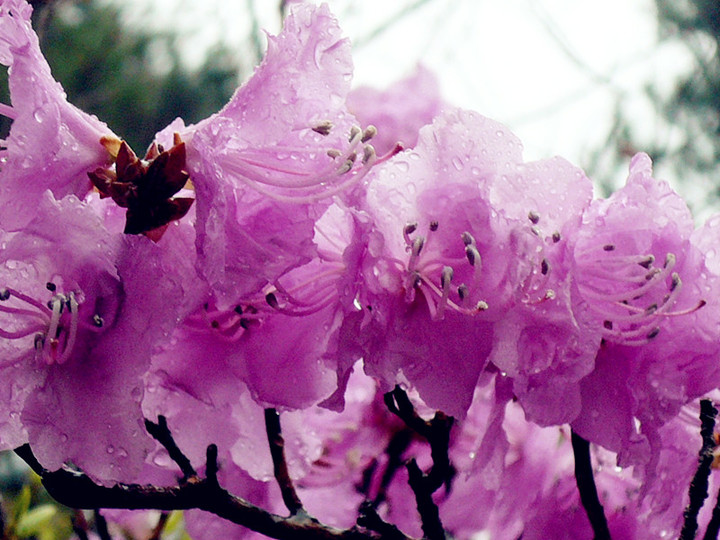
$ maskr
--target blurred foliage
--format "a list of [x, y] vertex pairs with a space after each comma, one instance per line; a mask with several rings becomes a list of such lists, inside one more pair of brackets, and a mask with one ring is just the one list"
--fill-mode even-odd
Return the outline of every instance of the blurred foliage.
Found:
[[[227, 102], [239, 80], [238, 63], [230, 52], [219, 44], [211, 49], [203, 65], [192, 71], [182, 63], [180, 51], [181, 35], [151, 33], [145, 28], [129, 27], [124, 24], [120, 6], [94, 1], [68, 0], [34, 1], [34, 25], [40, 36], [42, 49], [51, 67], [54, 76], [63, 86], [71, 103], [105, 121], [113, 131], [126, 140], [138, 152], [143, 152], [153, 139], [154, 134], [180, 115], [188, 125], [202, 119], [217, 111]], [[3, 101], [8, 102], [7, 85], [3, 84]]]
[[609, 179], [620, 169], [627, 170], [628, 158], [641, 149], [649, 154], [658, 168], [662, 167], [689, 192], [701, 193], [702, 200], [696, 201], [696, 206], [717, 206], [720, 196], [720, 0], [655, 0], [661, 42], [679, 42], [689, 51], [693, 66], [676, 80], [671, 91], [667, 92], [652, 84], [646, 86], [646, 98], [656, 111], [659, 121], [649, 136], [647, 126], [639, 126], [631, 120], [632, 114], [627, 108], [633, 106], [618, 102], [613, 127], [603, 148], [597, 152], [589, 169], [605, 181], [603, 187], [607, 192], [611, 187]]

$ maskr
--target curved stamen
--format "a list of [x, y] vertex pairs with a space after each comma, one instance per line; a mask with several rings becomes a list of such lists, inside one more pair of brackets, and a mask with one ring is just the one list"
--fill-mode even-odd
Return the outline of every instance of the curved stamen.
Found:
[[70, 327], [63, 351], [59, 358], [55, 361], [60, 365], [65, 363], [73, 350], [77, 335], [78, 325], [78, 305], [73, 292], [70, 292], [68, 296], [67, 305], [68, 310], [70, 313]]

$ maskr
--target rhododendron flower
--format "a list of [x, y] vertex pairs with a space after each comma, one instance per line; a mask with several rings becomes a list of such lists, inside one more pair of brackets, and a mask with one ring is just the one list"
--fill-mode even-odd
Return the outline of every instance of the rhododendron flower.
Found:
[[40, 50], [37, 36], [31, 28], [30, 17], [33, 9], [23, 0], [1, 0], [0, 5], [0, 63], [9, 67], [8, 74], [11, 105], [0, 104], [0, 113], [13, 121], [8, 139], [2, 141], [0, 183], [0, 201], [3, 211], [0, 215], [0, 225], [7, 230], [21, 227], [32, 219], [36, 204], [45, 190], [49, 188], [58, 199], [72, 193], [82, 199], [92, 187], [86, 173], [111, 161], [111, 156], [106, 148], [117, 148], [120, 142], [104, 123], [69, 104], [61, 86], [53, 79], [49, 67]]
[[512, 171], [494, 178], [490, 197], [503, 214], [525, 224], [523, 234], [535, 236], [535, 251], [529, 253], [534, 266], [516, 292], [513, 300], [495, 327], [495, 340], [491, 361], [504, 373], [512, 378], [514, 394], [519, 399], [530, 419], [544, 425], [561, 424], [575, 418], [580, 410], [580, 395], [578, 381], [593, 369], [595, 356], [600, 343], [601, 331], [583, 311], [573, 311], [573, 299], [577, 287], [573, 269], [572, 251], [582, 215], [592, 199], [592, 184], [582, 171], [561, 158], [556, 158], [525, 164], [518, 164]]
[[198, 269], [211, 287], [221, 308], [233, 307], [243, 295], [258, 293], [267, 282], [272, 282], [286, 271], [311, 261], [317, 252], [312, 239], [314, 224], [330, 203], [330, 196], [357, 184], [375, 160], [374, 150], [367, 142], [375, 133], [374, 129], [361, 130], [345, 108], [345, 96], [349, 90], [352, 73], [350, 46], [326, 6], [296, 5], [290, 9], [282, 32], [276, 37], [270, 36], [265, 59], [248, 82], [240, 88], [221, 111], [196, 125], [185, 128], [177, 121], [157, 137], [167, 138], [168, 130], [177, 131], [187, 144], [189, 172], [197, 193]]
[[617, 452], [625, 463], [647, 464], [656, 462], [657, 431], [660, 426], [678, 414], [682, 405], [718, 386], [720, 379], [718, 344], [720, 338], [719, 277], [707, 267], [701, 249], [716, 242], [717, 235], [709, 228], [694, 232], [692, 217], [683, 200], [664, 183], [652, 178], [651, 162], [646, 154], [638, 154], [632, 160], [627, 185], [605, 200], [595, 201], [585, 213], [574, 251], [576, 280], [579, 292], [575, 309], [591, 314], [597, 327], [602, 329], [604, 342], [598, 353], [595, 370], [581, 382], [582, 412], [572, 425], [580, 435]]
[[379, 156], [389, 152], [399, 143], [405, 148], [414, 147], [417, 142], [420, 128], [431, 123], [445, 104], [441, 96], [437, 77], [428, 69], [419, 64], [412, 74], [396, 82], [383, 91], [369, 86], [363, 86], [353, 89], [349, 94], [347, 100], [348, 108], [363, 125], [374, 125], [379, 132], [373, 139], [373, 145]]
[[502, 213], [490, 198], [493, 179], [514, 173], [522, 162], [520, 143], [504, 126], [471, 112], [456, 110], [440, 115], [433, 124], [422, 129], [416, 148], [398, 155], [372, 172], [367, 195], [368, 212], [374, 217], [376, 231], [369, 245], [361, 302], [368, 314], [364, 340], [366, 368], [369, 374], [379, 377], [388, 387], [405, 380], [415, 386], [426, 404], [461, 418], [470, 404], [479, 374], [484, 369], [493, 345], [493, 324], [505, 316], [507, 306], [525, 277], [532, 274], [538, 238], [528, 232], [527, 218], [520, 220]]
[[[69, 460], [100, 481], [133, 480], [153, 442], [145, 433], [140, 405], [143, 392], [142, 378], [158, 340], [174, 325], [176, 305], [182, 305], [182, 279], [173, 276], [183, 268], [182, 259], [141, 237], [123, 237], [119, 231], [111, 232], [104, 226], [104, 205], [95, 198], [84, 204], [72, 195], [57, 202], [48, 190], [35, 209], [37, 216], [21, 231], [4, 235], [0, 261], [0, 344], [2, 358], [4, 408], [8, 413], [0, 429], [0, 444], [7, 450], [29, 441], [40, 462], [49, 469], [57, 469]], [[159, 272], [165, 278], [157, 283], [151, 272]]]

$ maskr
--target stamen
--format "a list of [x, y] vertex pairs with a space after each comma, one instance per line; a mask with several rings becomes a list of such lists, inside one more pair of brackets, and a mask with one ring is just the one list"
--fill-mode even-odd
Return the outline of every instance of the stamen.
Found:
[[70, 291], [68, 301], [68, 308], [71, 314], [69, 332], [62, 355], [57, 359], [57, 363], [60, 365], [64, 364], [67, 360], [72, 352], [76, 340], [78, 327], [78, 305], [73, 292]]
[[332, 121], [327, 120], [322, 122], [316, 126], [312, 128], [312, 132], [313, 131], [324, 136], [329, 135], [333, 127]]
[[548, 274], [550, 269], [549, 262], [544, 258], [541, 263], [541, 272], [544, 276]]
[[50, 292], [55, 292], [57, 287], [56, 286], [55, 284], [51, 282], [47, 282], [46, 285], [47, 290], [52, 291]]
[[335, 159], [341, 156], [342, 154], [341, 150], [335, 149], [331, 149], [326, 152], [326, 153], [330, 158]]
[[458, 287], [457, 292], [459, 297], [462, 302], [468, 295], [469, 293], [468, 285], [462, 284]]
[[534, 211], [530, 211], [528, 214], [528, 219], [535, 225], [539, 224], [540, 216], [538, 213]]
[[461, 237], [463, 242], [465, 246], [471, 245], [475, 245], [476, 243], [474, 238], [471, 233], [470, 233], [466, 231], [462, 233]]
[[377, 130], [374, 125], [369, 125], [364, 131], [361, 140], [362, 143], [366, 143], [376, 135], [377, 135]]
[[367, 165], [369, 161], [374, 161], [376, 158], [376, 152], [373, 146], [369, 144], [364, 146], [363, 153], [362, 164]]
[[429, 227], [430, 231], [434, 232], [438, 230], [439, 226], [439, 225], [438, 221], [433, 220], [432, 222], [431, 220]]
[[412, 246], [412, 241], [409, 236], [417, 230], [418, 224], [417, 222], [413, 222], [405, 225], [403, 232], [404, 238], [408, 246]]
[[1, 289], [0, 290], [0, 301], [5, 301], [9, 299], [11, 294], [9, 290], [5, 288]]
[[465, 250], [466, 255], [467, 259], [471, 266], [475, 267], [479, 267], [481, 263], [481, 256], [477, 248], [473, 245], [466, 245]]
[[352, 126], [350, 131], [349, 134], [348, 141], [351, 142], [359, 135], [361, 134], [361, 129], [357, 126]]
[[560, 232], [556, 231], [552, 233], [552, 239], [553, 243], [557, 243], [561, 240], [561, 236]]
[[613, 244], [607, 244], [603, 246], [603, 250], [607, 252], [610, 252], [615, 250], [616, 248], [617, 247]]

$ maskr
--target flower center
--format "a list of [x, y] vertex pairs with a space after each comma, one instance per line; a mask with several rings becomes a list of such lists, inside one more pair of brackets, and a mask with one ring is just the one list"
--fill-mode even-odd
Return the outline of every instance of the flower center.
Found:
[[91, 328], [95, 330], [103, 326], [103, 318], [96, 313], [89, 324], [80, 320], [79, 315], [82, 293], [75, 291], [64, 293], [58, 292], [56, 284], [49, 281], [46, 286], [52, 296], [46, 304], [10, 287], [0, 288], [0, 313], [8, 314], [13, 322], [10, 329], [0, 327], [0, 338], [11, 339], [22, 339], [34, 334], [34, 346], [37, 358], [41, 359], [48, 365], [55, 364], [64, 364], [70, 356], [76, 343], [79, 328]]
[[277, 314], [293, 317], [301, 317], [314, 314], [330, 306], [338, 301], [337, 280], [345, 269], [340, 260], [317, 265], [316, 272], [306, 274], [306, 279], [296, 280], [289, 284], [277, 283], [267, 285], [261, 293], [240, 302], [232, 309], [222, 309], [213, 303], [209, 302], [185, 320], [185, 326], [192, 331], [204, 333], [209, 330], [215, 335], [225, 341], [236, 342], [248, 331], [261, 324], [269, 317]]
[[[426, 301], [432, 318], [438, 320], [443, 318], [445, 310], [449, 308], [462, 314], [473, 315], [488, 309], [488, 304], [483, 300], [473, 300], [472, 286], [479, 281], [482, 265], [482, 259], [475, 240], [471, 233], [464, 231], [458, 240], [458, 249], [461, 241], [465, 257], [450, 258], [433, 256], [427, 247], [439, 226], [438, 221], [431, 221], [426, 235], [417, 235], [418, 223], [409, 223], [404, 227], [403, 234], [406, 244], [406, 249], [410, 254], [406, 269], [406, 276], [404, 285], [406, 302], [411, 303], [415, 300], [417, 291], [422, 292], [422, 296]], [[455, 269], [463, 266], [463, 274], [469, 277], [470, 287], [465, 283], [454, 285]], [[397, 261], [400, 265], [404, 266], [401, 262]]]
[[590, 309], [603, 317], [603, 336], [605, 340], [624, 345], [642, 345], [655, 338], [660, 332], [660, 324], [663, 318], [693, 313], [704, 306], [706, 302], [702, 299], [692, 308], [673, 311], [682, 287], [682, 281], [678, 273], [674, 271], [677, 262], [675, 254], [667, 253], [662, 264], [658, 264], [653, 254], [619, 254], [614, 244], [605, 244], [583, 252], [576, 258], [579, 274], [582, 278], [579, 288]]

